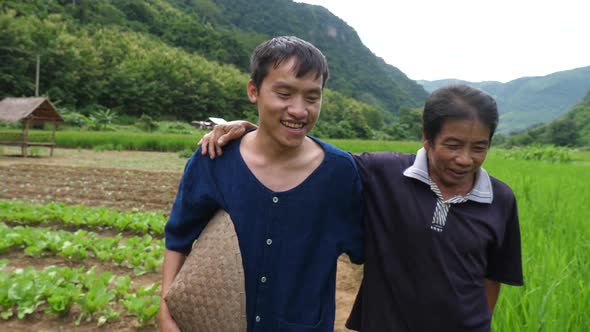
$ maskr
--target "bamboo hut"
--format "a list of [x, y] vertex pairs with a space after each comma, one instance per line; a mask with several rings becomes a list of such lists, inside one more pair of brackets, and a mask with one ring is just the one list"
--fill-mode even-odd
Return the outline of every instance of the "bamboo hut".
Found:
[[[22, 133], [6, 132], [0, 132], [0, 144], [5, 145], [20, 146], [21, 148], [23, 157], [27, 157], [27, 150], [29, 146], [44, 146], [50, 148], [50, 156], [52, 156], [55, 145], [55, 134], [58, 122], [63, 122], [63, 118], [48, 99], [43, 97], [27, 97], [25, 98], [4, 98], [0, 103], [0, 121], [16, 123], [17, 122], [22, 123]], [[33, 125], [38, 123], [52, 123], [53, 127], [51, 135], [48, 140], [38, 141], [31, 141], [29, 135], [29, 130]]]

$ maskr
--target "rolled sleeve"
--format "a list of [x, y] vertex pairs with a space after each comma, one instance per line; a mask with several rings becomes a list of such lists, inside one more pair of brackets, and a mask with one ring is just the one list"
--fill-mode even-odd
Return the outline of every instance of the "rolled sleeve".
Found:
[[504, 237], [498, 246], [494, 246], [488, 250], [488, 265], [486, 278], [510, 285], [523, 285], [522, 259], [521, 256], [521, 241], [519, 223], [516, 200], [513, 200], [505, 230]]
[[352, 183], [351, 190], [350, 201], [345, 215], [347, 219], [345, 225], [346, 229], [344, 234], [347, 234], [343, 250], [349, 257], [352, 262], [356, 264], [360, 264], [364, 263], [363, 238], [364, 202], [362, 192], [362, 184], [358, 173], [355, 168], [353, 175], [354, 179]]
[[220, 207], [219, 201], [213, 175], [211, 173], [209, 166], [210, 161], [206, 158], [201, 156], [198, 150], [187, 163], [184, 173], [180, 182], [177, 195], [173, 205], [169, 219], [165, 226], [165, 245], [167, 249], [187, 254], [191, 251], [193, 242], [197, 239], [209, 220]]

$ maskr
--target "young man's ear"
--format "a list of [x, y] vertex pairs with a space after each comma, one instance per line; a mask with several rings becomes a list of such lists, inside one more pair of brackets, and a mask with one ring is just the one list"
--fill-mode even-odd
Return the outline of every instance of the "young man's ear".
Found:
[[253, 103], [255, 103], [257, 102], [258, 92], [253, 81], [250, 80], [248, 83], [247, 88], [247, 92], [249, 100]]

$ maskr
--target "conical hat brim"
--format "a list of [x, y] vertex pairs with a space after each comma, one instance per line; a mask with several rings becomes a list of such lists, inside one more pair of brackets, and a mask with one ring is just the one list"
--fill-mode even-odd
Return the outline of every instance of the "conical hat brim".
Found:
[[236, 232], [230, 216], [224, 211], [220, 210], [211, 219], [197, 240], [165, 297], [166, 304], [172, 316], [182, 331], [222, 331], [235, 332], [246, 331], [245, 287], [243, 265]]

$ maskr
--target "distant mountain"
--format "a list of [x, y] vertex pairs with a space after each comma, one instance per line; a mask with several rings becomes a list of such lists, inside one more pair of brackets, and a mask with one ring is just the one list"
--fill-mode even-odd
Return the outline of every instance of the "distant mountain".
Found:
[[0, 97], [30, 95], [35, 91], [36, 55], [40, 55], [39, 93], [48, 97], [61, 109], [88, 115], [102, 108], [111, 109], [127, 122], [144, 115], [159, 119], [198, 120], [213, 116], [229, 119], [244, 118], [256, 121], [256, 109], [247, 98], [244, 90], [248, 79], [250, 53], [260, 42], [276, 35], [296, 35], [311, 41], [323, 50], [331, 65], [331, 77], [324, 95], [321, 124], [312, 133], [319, 137], [347, 137], [372, 138], [393, 123], [393, 115], [403, 106], [413, 107], [422, 104], [426, 94], [422, 87], [371, 53], [361, 42], [354, 30], [322, 7], [299, 4], [286, 0], [248, 2], [232, 0], [75, 0], [49, 0], [37, 1], [1, 0], [0, 5]]
[[511, 145], [523, 145], [535, 143], [553, 144], [563, 146], [590, 146], [590, 91], [588, 91], [583, 99], [562, 116], [546, 124], [538, 126], [517, 134], [511, 136], [507, 142]]
[[441, 86], [452, 83], [466, 83], [482, 89], [496, 98], [500, 113], [500, 123], [498, 131], [505, 133], [523, 130], [537, 124], [548, 122], [561, 116], [570, 109], [583, 98], [585, 93], [590, 89], [590, 66], [558, 72], [546, 76], [521, 78], [505, 83], [492, 81], [478, 82], [471, 82], [454, 79], [431, 81], [418, 81], [426, 90], [430, 92]]
[[242, 31], [270, 36], [285, 35], [296, 35], [313, 43], [324, 52], [330, 64], [331, 76], [328, 86], [332, 89], [366, 103], [378, 106], [392, 113], [397, 113], [400, 106], [421, 107], [427, 95], [422, 87], [399, 70], [375, 55], [363, 44], [355, 30], [323, 7], [295, 2], [288, 0], [257, 0], [254, 6], [251, 0], [212, 0], [219, 10], [218, 15], [219, 21], [228, 22]]

